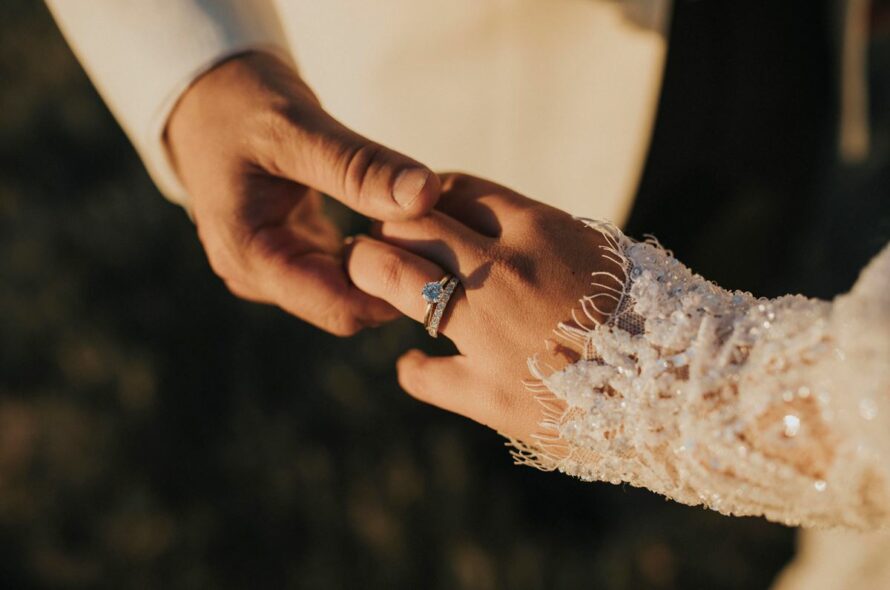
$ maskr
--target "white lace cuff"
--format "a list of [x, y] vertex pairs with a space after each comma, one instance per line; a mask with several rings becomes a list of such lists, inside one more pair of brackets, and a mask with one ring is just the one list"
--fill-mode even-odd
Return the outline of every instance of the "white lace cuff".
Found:
[[594, 294], [581, 301], [589, 320], [599, 316], [601, 298], [610, 298], [616, 306], [606, 321], [587, 328], [562, 324], [557, 331], [582, 354], [579, 361], [560, 370], [547, 370], [534, 360], [529, 363], [536, 380], [531, 386], [547, 411], [541, 434], [530, 442], [513, 441], [517, 462], [575, 475], [583, 479], [625, 483], [648, 488], [687, 504], [701, 504], [726, 514], [759, 515], [789, 524], [842, 525], [869, 528], [890, 522], [890, 248], [886, 248], [864, 272], [854, 291], [832, 303], [793, 295], [767, 300], [747, 293], [726, 291], [694, 274], [654, 240], [636, 243], [612, 226], [589, 223], [609, 239], [608, 255], [620, 263], [624, 276], [594, 273]]

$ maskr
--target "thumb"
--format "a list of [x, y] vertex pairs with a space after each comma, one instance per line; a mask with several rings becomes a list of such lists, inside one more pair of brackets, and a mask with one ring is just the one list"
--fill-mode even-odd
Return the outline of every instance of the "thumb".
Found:
[[357, 212], [378, 220], [402, 220], [422, 216], [434, 206], [440, 195], [440, 182], [438, 176], [421, 163], [353, 132], [320, 110], [292, 129], [293, 133], [284, 133], [275, 155], [275, 160], [281, 173], [295, 181], [309, 186], [329, 195]]
[[467, 358], [459, 355], [455, 356], [433, 357], [415, 349], [407, 352], [397, 360], [397, 374], [399, 383], [404, 390], [416, 399], [452, 412], [478, 420], [479, 396], [474, 395], [478, 386], [470, 377], [469, 363]]

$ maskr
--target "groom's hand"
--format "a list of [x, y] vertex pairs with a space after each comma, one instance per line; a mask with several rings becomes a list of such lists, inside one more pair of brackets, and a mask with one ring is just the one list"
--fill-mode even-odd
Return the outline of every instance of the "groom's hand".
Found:
[[357, 212], [380, 220], [405, 220], [423, 215], [435, 204], [440, 192], [439, 178], [420, 163], [355, 134], [325, 112], [310, 89], [288, 64], [266, 53], [248, 53], [228, 60], [201, 77], [184, 95], [171, 116], [167, 130], [167, 141], [180, 176], [191, 196], [193, 217], [211, 266], [235, 295], [251, 300], [275, 304], [294, 315], [337, 335], [351, 335], [365, 326], [380, 324], [399, 315], [390, 305], [355, 288], [345, 274], [341, 256], [343, 237], [322, 211], [321, 193], [329, 194]]

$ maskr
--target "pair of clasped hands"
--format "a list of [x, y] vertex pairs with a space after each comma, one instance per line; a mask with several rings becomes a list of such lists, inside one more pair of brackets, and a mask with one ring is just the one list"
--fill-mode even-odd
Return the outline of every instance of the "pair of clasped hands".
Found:
[[[333, 334], [347, 336], [405, 315], [422, 322], [426, 304], [421, 295], [422, 286], [451, 272], [461, 280], [439, 328], [460, 350], [456, 356], [432, 357], [415, 350], [405, 353], [396, 364], [401, 387], [418, 399], [475, 420], [521, 441], [540, 430], [541, 406], [522, 385], [528, 375], [527, 358], [545, 350], [560, 351], [552, 332], [591, 290], [591, 271], [603, 269], [601, 236], [564, 213], [485, 180], [458, 174], [436, 175], [420, 163], [355, 134], [330, 116], [290, 65], [267, 53], [246, 53], [222, 63], [196, 81], [179, 102], [167, 124], [167, 142], [178, 171], [192, 198], [192, 213], [211, 266], [235, 295], [249, 300], [272, 304]], [[322, 192], [376, 221], [372, 235], [346, 240], [322, 211]]]

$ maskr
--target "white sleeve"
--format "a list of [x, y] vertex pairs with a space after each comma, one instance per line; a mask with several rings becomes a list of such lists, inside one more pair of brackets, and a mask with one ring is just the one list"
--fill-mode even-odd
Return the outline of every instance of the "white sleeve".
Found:
[[249, 49], [267, 49], [288, 57], [288, 49], [273, 3], [269, 0], [216, 0], [209, 2], [198, 0], [45, 0], [64, 35], [94, 84], [133, 143], [154, 181], [166, 197], [187, 207], [188, 197], [171, 164], [164, 143], [163, 135], [168, 117], [178, 99], [192, 81], [225, 58]]
[[605, 322], [587, 327], [563, 325], [560, 332], [581, 352], [581, 360], [553, 372], [540, 363], [532, 363], [537, 394], [547, 411], [542, 434], [530, 443], [514, 442], [518, 461], [592, 480], [623, 482], [651, 489], [686, 504], [701, 504], [727, 514], [758, 515], [789, 524], [873, 528], [890, 526], [890, 244], [863, 271], [852, 291], [830, 302], [793, 295], [767, 299], [725, 290], [693, 273], [656, 242], [636, 243], [609, 226], [598, 226], [610, 242], [607, 256], [622, 264], [622, 274], [596, 273], [597, 294], [582, 300], [592, 310], [609, 297], [618, 305]]

